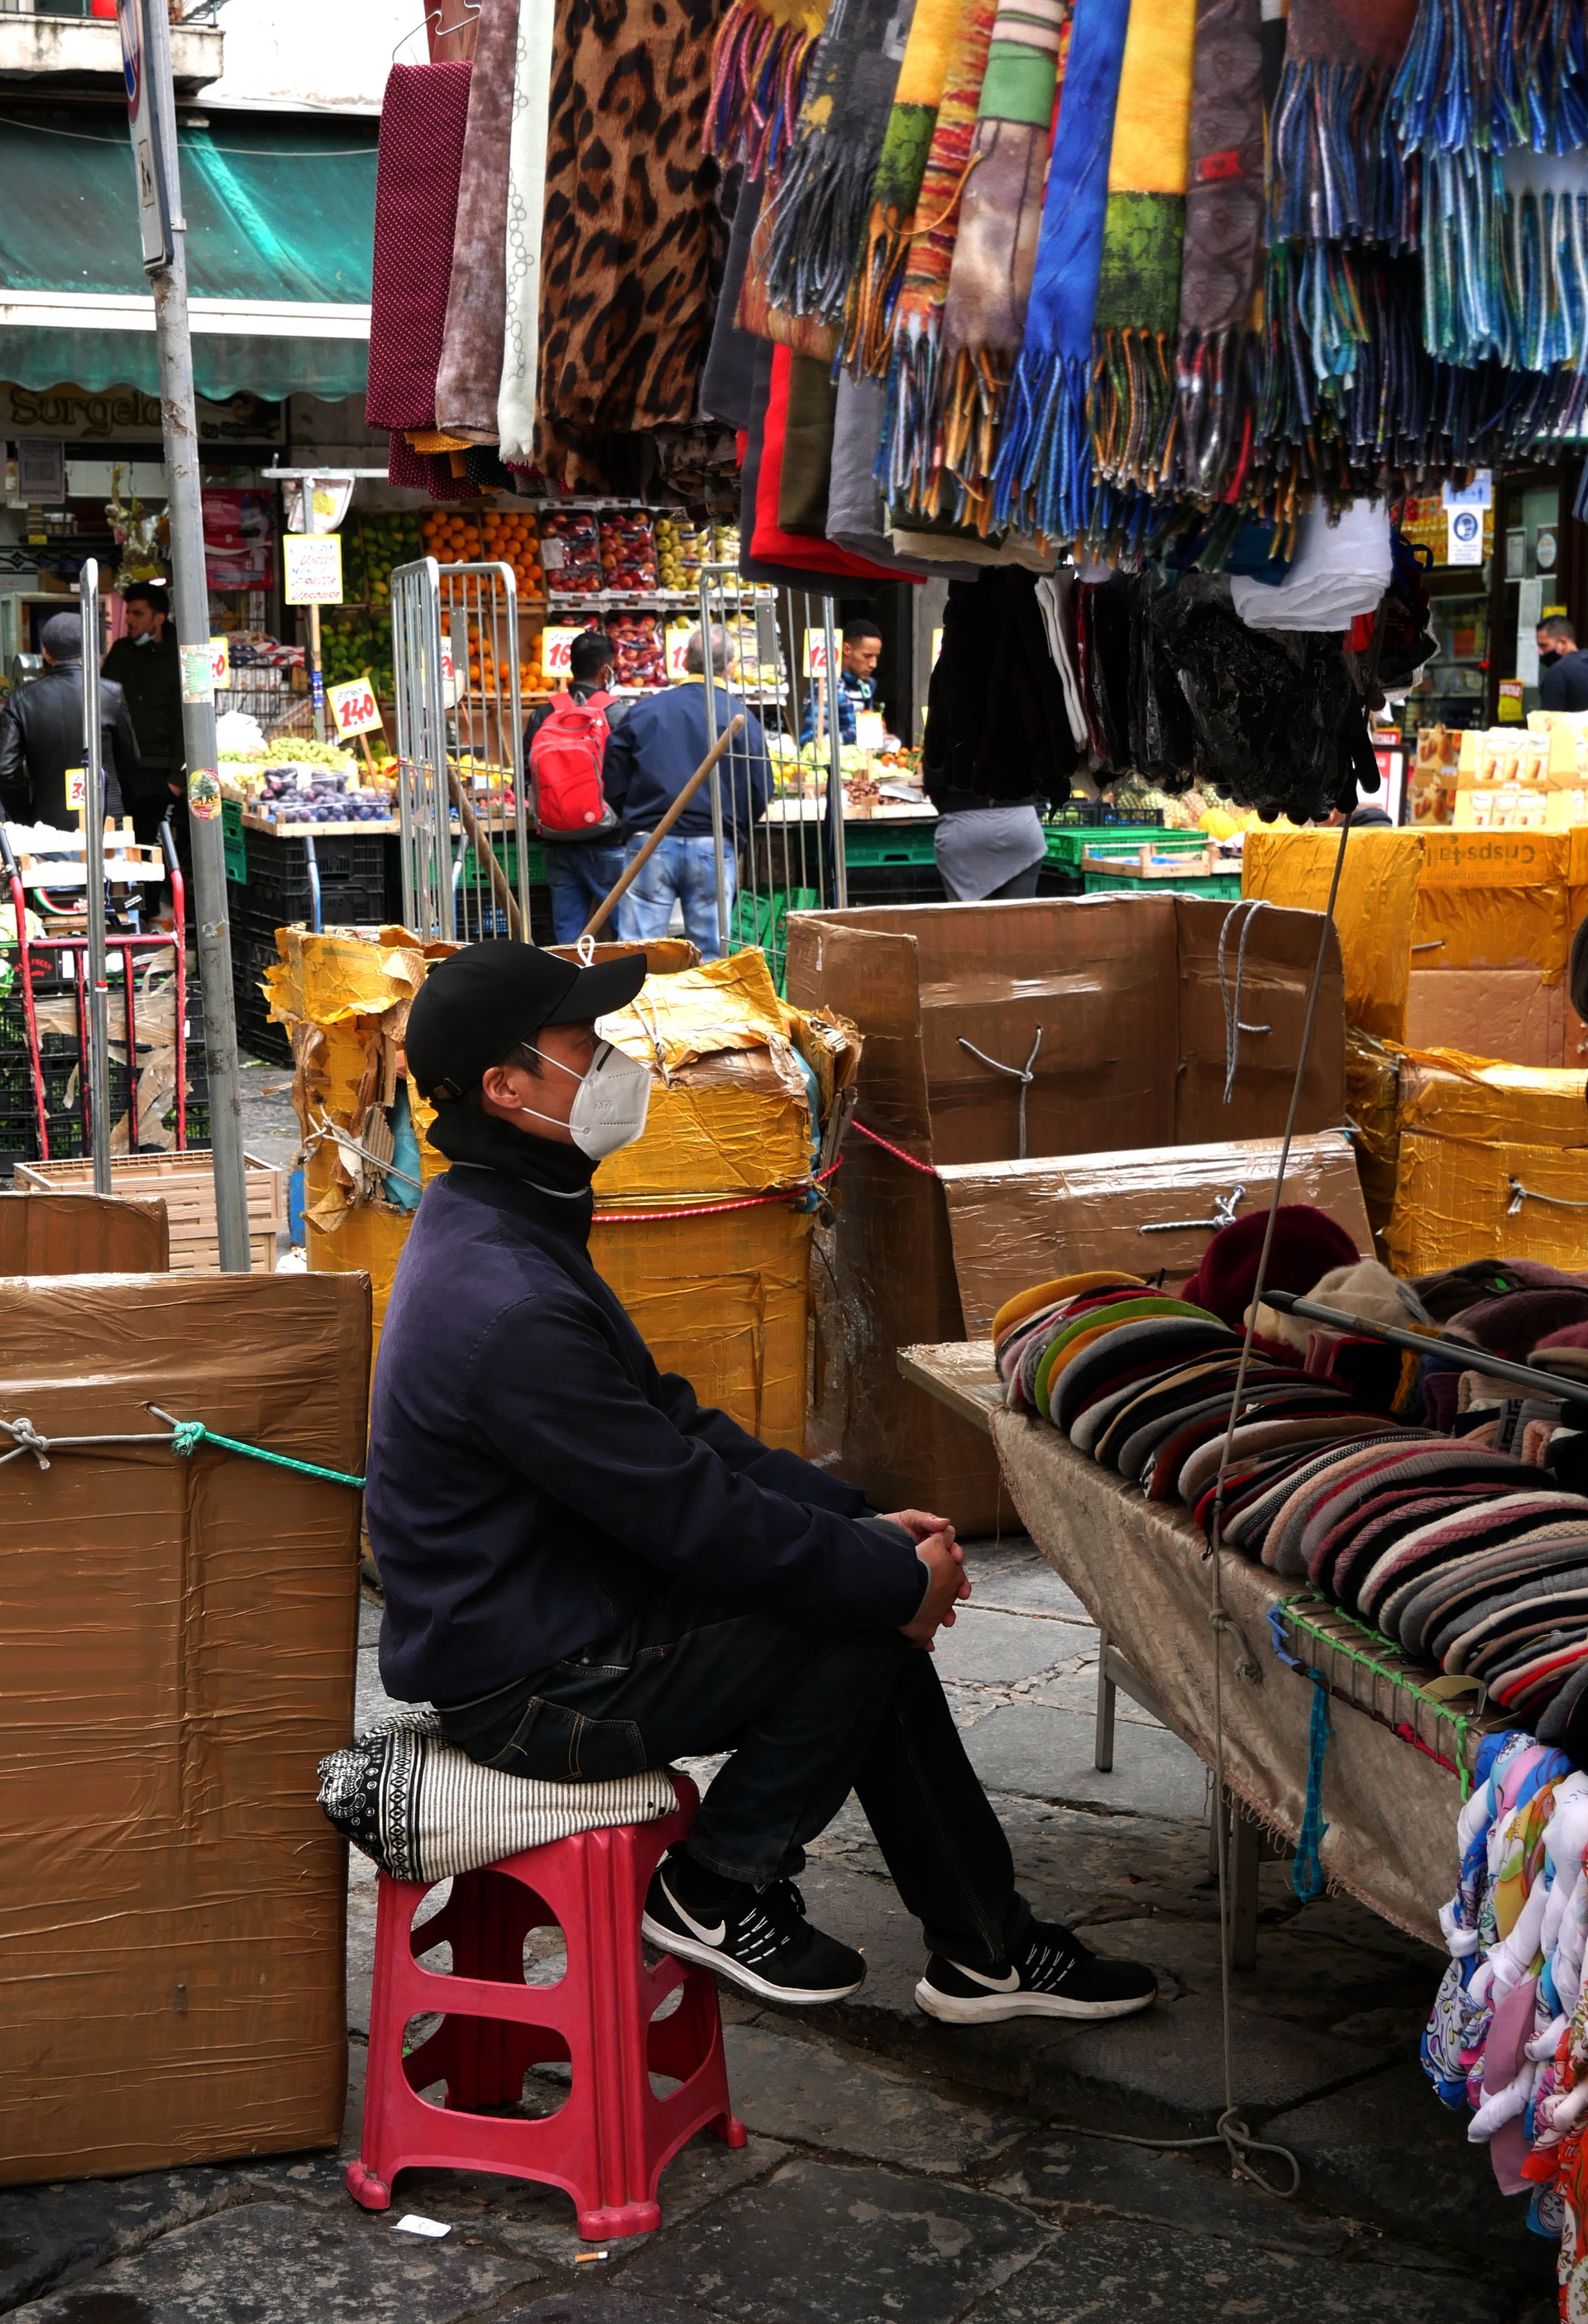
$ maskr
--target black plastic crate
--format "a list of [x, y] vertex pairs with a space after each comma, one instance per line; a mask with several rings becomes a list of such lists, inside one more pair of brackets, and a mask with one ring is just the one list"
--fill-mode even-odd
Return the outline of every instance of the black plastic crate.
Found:
[[[386, 863], [383, 834], [317, 835], [313, 842], [323, 918], [328, 920], [380, 920], [384, 917]], [[314, 907], [306, 840], [248, 833], [247, 876], [244, 892], [250, 910], [272, 917], [272, 926], [309, 920]]]

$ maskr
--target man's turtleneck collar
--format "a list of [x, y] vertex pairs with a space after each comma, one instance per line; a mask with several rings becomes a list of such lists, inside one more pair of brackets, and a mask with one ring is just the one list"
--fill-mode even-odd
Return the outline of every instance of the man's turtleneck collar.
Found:
[[555, 1221], [585, 1238], [595, 1205], [590, 1185], [597, 1164], [575, 1146], [544, 1139], [466, 1103], [452, 1101], [440, 1106], [426, 1134], [429, 1143], [450, 1161], [494, 1170], [546, 1197], [546, 1208]]

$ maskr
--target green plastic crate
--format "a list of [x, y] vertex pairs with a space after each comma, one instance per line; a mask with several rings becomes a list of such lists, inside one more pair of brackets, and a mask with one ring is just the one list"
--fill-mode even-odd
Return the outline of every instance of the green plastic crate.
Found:
[[1087, 895], [1113, 892], [1129, 892], [1133, 894], [1179, 893], [1218, 899], [1239, 899], [1242, 890], [1240, 872], [1154, 881], [1089, 869], [1084, 874], [1085, 891]]
[[222, 805], [223, 846], [226, 879], [242, 884], [247, 881], [246, 837], [242, 821], [242, 807], [238, 801], [223, 798]]
[[878, 827], [846, 821], [845, 827], [845, 851], [846, 864], [864, 868], [890, 865], [921, 865], [935, 862], [935, 823], [914, 826], [901, 825]]
[[1138, 846], [1148, 843], [1162, 853], [1186, 847], [1199, 850], [1206, 845], [1206, 836], [1203, 832], [1167, 831], [1159, 826], [1113, 825], [1104, 826], [1046, 826], [1047, 861], [1078, 873], [1083, 852], [1118, 844]]
[[[489, 887], [491, 874], [471, 845], [466, 855], [462, 874], [463, 882], [472, 887]], [[529, 880], [531, 886], [544, 886], [546, 879], [544, 845], [540, 841], [532, 840], [528, 843]], [[510, 839], [502, 844], [499, 856], [510, 885], [517, 893], [517, 842]]]

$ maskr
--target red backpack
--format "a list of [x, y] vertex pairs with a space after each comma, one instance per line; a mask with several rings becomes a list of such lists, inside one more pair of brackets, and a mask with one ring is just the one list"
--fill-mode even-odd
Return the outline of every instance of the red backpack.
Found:
[[582, 835], [617, 820], [605, 800], [602, 781], [604, 754], [609, 731], [604, 707], [615, 697], [599, 690], [580, 702], [567, 693], [555, 701], [531, 740], [530, 760], [538, 821], [542, 833]]

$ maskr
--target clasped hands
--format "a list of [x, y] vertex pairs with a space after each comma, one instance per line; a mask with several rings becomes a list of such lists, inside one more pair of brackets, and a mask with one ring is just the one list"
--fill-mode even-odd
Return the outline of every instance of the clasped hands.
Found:
[[902, 1635], [930, 1653], [937, 1628], [955, 1624], [956, 1604], [971, 1598], [971, 1584], [964, 1571], [964, 1553], [950, 1520], [912, 1508], [887, 1513], [887, 1521], [903, 1527], [916, 1543], [919, 1561], [927, 1568], [927, 1586], [914, 1618], [901, 1628]]

